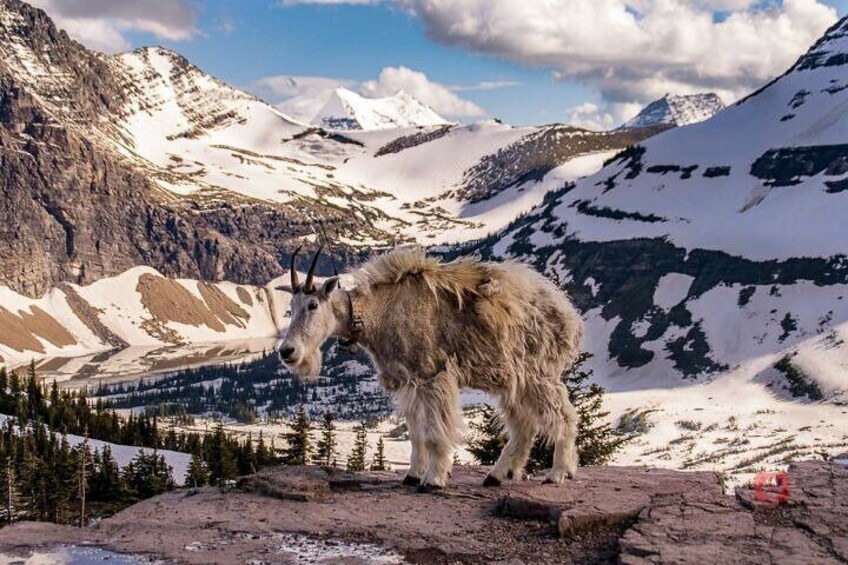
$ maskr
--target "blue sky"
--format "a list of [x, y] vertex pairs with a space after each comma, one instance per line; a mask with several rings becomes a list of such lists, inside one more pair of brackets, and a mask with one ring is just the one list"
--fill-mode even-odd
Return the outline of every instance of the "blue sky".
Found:
[[[734, 99], [785, 69], [837, 16], [848, 12], [848, 0], [788, 0], [762, 3], [751, 0], [671, 0], [681, 6], [671, 13], [657, 0], [634, 0], [643, 12], [594, 9], [588, 0], [449, 0], [441, 3], [434, 0], [165, 0], [92, 0], [103, 3], [102, 11], [75, 12], [73, 0], [36, 0], [57, 22], [90, 46], [109, 51], [161, 43], [183, 54], [207, 72], [278, 104], [301, 95], [324, 96], [324, 91], [302, 90], [303, 77], [321, 77], [373, 95], [388, 94], [400, 85], [451, 117], [467, 121], [490, 115], [518, 125], [559, 121], [609, 126], [633, 113], [639, 105], [667, 91], [682, 93], [715, 90], [724, 98]], [[280, 90], [267, 77], [299, 77], [299, 82]], [[774, 29], [773, 36], [737, 44], [747, 25], [753, 38]], [[713, 23], [705, 21], [687, 30], [703, 14], [712, 14]], [[381, 76], [382, 70], [402, 68], [411, 72]], [[686, 34], [709, 38], [693, 47]], [[721, 27], [728, 18], [737, 18], [737, 29]], [[91, 36], [92, 21], [104, 30]], [[623, 3], [611, 0], [596, 5]]]

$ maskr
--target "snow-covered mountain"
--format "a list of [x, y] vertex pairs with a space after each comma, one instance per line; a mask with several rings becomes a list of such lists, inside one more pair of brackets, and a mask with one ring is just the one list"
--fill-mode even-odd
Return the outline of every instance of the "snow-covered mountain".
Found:
[[[227, 280], [261, 285], [284, 271], [289, 252], [305, 238], [326, 229], [338, 242], [338, 260], [356, 254], [358, 248], [390, 245], [401, 241], [442, 242], [470, 240], [498, 229], [540, 201], [546, 191], [594, 170], [612, 153], [659, 130], [650, 128], [616, 133], [594, 133], [557, 126], [514, 128], [493, 123], [464, 126], [449, 124], [404, 93], [386, 100], [368, 100], [340, 90], [334, 99], [346, 102], [364, 130], [340, 132], [297, 122], [261, 100], [212, 78], [174, 52], [152, 47], [113, 57], [90, 52], [58, 30], [44, 13], [18, 0], [0, 0], [0, 145], [7, 148], [0, 177], [10, 196], [1, 205], [0, 239], [7, 248], [0, 256], [0, 282], [28, 296], [40, 296], [58, 282], [86, 284], [146, 264], [168, 275], [207, 280]], [[508, 167], [508, 174], [497, 175], [498, 167]]]
[[392, 96], [380, 98], [367, 98], [340, 86], [333, 92], [323, 107], [312, 120], [312, 124], [332, 130], [372, 130], [426, 126], [437, 126], [451, 124], [430, 108], [405, 91], [400, 91]]
[[694, 95], [674, 95], [668, 94], [661, 98], [652, 102], [642, 109], [639, 114], [624, 124], [621, 128], [635, 128], [653, 126], [664, 124], [675, 126], [682, 126], [701, 122], [715, 115], [725, 107], [720, 98], [714, 92]]
[[613, 407], [632, 410], [631, 419], [646, 435], [628, 448], [628, 462], [657, 457], [692, 468], [732, 468], [749, 472], [761, 465], [778, 463], [805, 453], [843, 451], [848, 444], [848, 255], [845, 220], [848, 216], [848, 18], [844, 18], [785, 74], [745, 99], [701, 123], [668, 131], [622, 151], [597, 173], [548, 195], [542, 205], [478, 248], [494, 257], [527, 259], [549, 275], [569, 285], [588, 322], [586, 345], [596, 377], [612, 392]]

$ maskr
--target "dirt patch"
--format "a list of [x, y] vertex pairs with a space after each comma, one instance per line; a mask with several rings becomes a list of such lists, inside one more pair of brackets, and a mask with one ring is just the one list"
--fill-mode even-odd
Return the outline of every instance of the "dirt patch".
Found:
[[221, 289], [212, 284], [204, 282], [198, 282], [198, 289], [203, 299], [214, 315], [224, 323], [230, 325], [236, 325], [240, 327], [245, 327], [244, 322], [249, 320], [249, 314], [234, 301], [227, 296]]
[[62, 283], [59, 287], [65, 295], [66, 301], [68, 305], [74, 313], [99, 339], [115, 348], [123, 348], [129, 345], [125, 340], [116, 334], [101, 321], [98, 310], [94, 308], [86, 301], [69, 285]]
[[56, 320], [44, 311], [36, 306], [32, 306], [29, 313], [21, 310], [17, 315], [0, 306], [0, 342], [14, 350], [21, 352], [30, 351], [45, 353], [45, 349], [37, 337], [41, 337], [57, 347], [62, 347], [77, 344], [76, 339]]
[[244, 327], [244, 321], [250, 318], [248, 313], [216, 287], [208, 283], [198, 283], [198, 288], [203, 299], [198, 298], [181, 285], [177, 281], [144, 273], [138, 280], [137, 290], [141, 295], [143, 304], [154, 318], [145, 325], [145, 330], [155, 337], [165, 332], [164, 323], [174, 322], [197, 327], [204, 325], [221, 334], [226, 330], [225, 325]]
[[69, 357], [52, 357], [44, 360], [37, 364], [37, 370], [40, 372], [52, 372], [60, 370], [64, 366], [73, 358]]
[[240, 300], [245, 304], [249, 306], [253, 306], [253, 299], [248, 291], [241, 287], [237, 287], [236, 292]]

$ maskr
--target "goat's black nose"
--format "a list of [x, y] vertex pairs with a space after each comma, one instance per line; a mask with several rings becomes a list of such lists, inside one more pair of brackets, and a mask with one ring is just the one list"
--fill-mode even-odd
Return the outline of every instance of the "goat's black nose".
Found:
[[295, 348], [291, 346], [284, 346], [280, 348], [279, 353], [282, 359], [285, 361], [289, 360], [293, 354], [295, 350]]

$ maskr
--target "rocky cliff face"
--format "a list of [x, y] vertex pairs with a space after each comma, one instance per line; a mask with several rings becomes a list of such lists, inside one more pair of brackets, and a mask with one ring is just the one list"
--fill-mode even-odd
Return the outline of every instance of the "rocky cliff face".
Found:
[[[202, 279], [264, 282], [281, 273], [292, 239], [313, 231], [302, 221], [308, 211], [295, 205], [275, 204], [249, 199], [210, 202], [200, 198], [177, 199], [152, 183], [145, 171], [117, 152], [108, 137], [121, 135], [116, 119], [127, 111], [128, 92], [106, 57], [91, 53], [57, 30], [44, 13], [16, 0], [2, 0], [0, 10], [0, 178], [5, 192], [0, 204], [0, 282], [30, 296], [40, 295], [57, 282], [67, 281], [85, 284], [141, 264], [154, 266], [165, 274]], [[322, 213], [327, 223], [356, 227], [360, 222], [339, 208]]]

